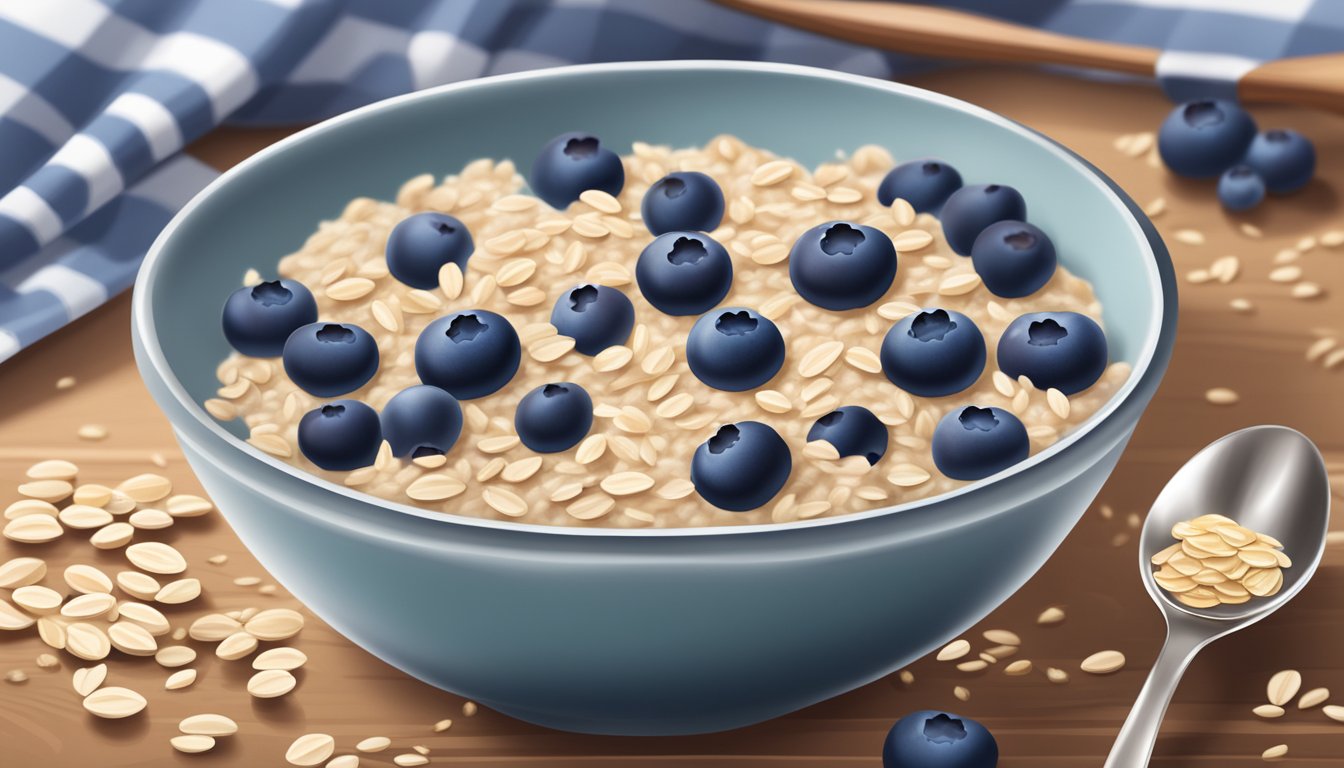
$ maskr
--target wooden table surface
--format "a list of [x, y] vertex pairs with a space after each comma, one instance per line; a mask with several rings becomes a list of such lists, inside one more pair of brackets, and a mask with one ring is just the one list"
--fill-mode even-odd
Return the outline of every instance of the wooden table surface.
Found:
[[[927, 76], [915, 81], [1016, 118], [1072, 147], [1119, 181], [1142, 205], [1163, 196], [1168, 210], [1157, 218], [1182, 275], [1228, 253], [1241, 257], [1242, 272], [1230, 285], [1181, 283], [1180, 333], [1172, 367], [1119, 467], [1092, 510], [1037, 576], [968, 637], [980, 648], [979, 630], [1000, 626], [1018, 632], [1037, 671], [1026, 677], [1008, 677], [999, 669], [967, 674], [928, 658], [913, 665], [910, 686], [893, 677], [777, 720], [724, 734], [656, 739], [584, 737], [537, 728], [487, 711], [465, 718], [461, 700], [386, 667], [313, 618], [295, 643], [311, 657], [295, 692], [280, 700], [252, 700], [244, 690], [250, 666], [216, 659], [203, 643], [196, 686], [178, 693], [161, 690], [166, 673], [151, 660], [114, 656], [108, 681], [145, 692], [151, 703], [146, 713], [126, 721], [100, 721], [84, 713], [69, 681], [78, 660], [63, 654], [58, 670], [39, 669], [33, 659], [46, 649], [31, 632], [0, 634], [0, 673], [23, 669], [27, 683], [0, 683], [0, 766], [281, 765], [290, 740], [309, 731], [331, 733], [345, 752], [364, 736], [389, 735], [397, 748], [365, 759], [364, 765], [391, 765], [391, 756], [417, 745], [429, 746], [433, 763], [467, 766], [546, 766], [641, 765], [714, 767], [878, 765], [882, 738], [891, 721], [914, 708], [946, 708], [984, 721], [998, 738], [1005, 768], [1099, 766], [1162, 641], [1162, 622], [1137, 579], [1130, 514], [1141, 514], [1175, 468], [1207, 442], [1244, 425], [1275, 422], [1299, 428], [1319, 443], [1329, 462], [1336, 496], [1344, 492], [1344, 364], [1332, 370], [1303, 356], [1314, 339], [1344, 330], [1344, 248], [1315, 247], [1296, 262], [1327, 294], [1314, 300], [1290, 299], [1288, 286], [1268, 280], [1273, 256], [1306, 236], [1344, 227], [1337, 183], [1344, 178], [1344, 119], [1284, 109], [1256, 111], [1262, 125], [1296, 127], [1315, 139], [1322, 159], [1319, 177], [1303, 193], [1265, 205], [1244, 219], [1228, 218], [1217, 206], [1210, 184], [1182, 182], [1114, 148], [1117, 135], [1154, 130], [1170, 106], [1152, 87], [1085, 82], [1032, 72], [968, 69]], [[1295, 767], [1344, 765], [1344, 723], [1331, 722], [1317, 709], [1266, 722], [1251, 716], [1273, 671], [1290, 666], [1303, 672], [1306, 688], [1326, 686], [1344, 695], [1344, 539], [1336, 533], [1321, 572], [1294, 604], [1262, 623], [1213, 645], [1194, 662], [1169, 712], [1152, 764], [1164, 768], [1259, 766], [1263, 749], [1286, 742]], [[128, 296], [123, 296], [0, 367], [0, 486], [19, 483], [26, 466], [42, 458], [65, 457], [82, 466], [81, 481], [110, 483], [155, 468], [151, 456], [167, 457], [165, 473], [182, 492], [200, 491], [136, 373], [129, 343]], [[187, 555], [208, 596], [169, 614], [178, 626], [207, 611], [299, 605], [282, 590], [270, 596], [232, 583], [239, 576], [266, 576], [218, 515], [182, 521], [161, 536]], [[211, 710], [236, 718], [242, 731], [206, 755], [173, 754], [167, 743], [181, 717]], [[32, 553], [49, 560], [54, 584], [63, 565], [81, 560], [119, 569], [121, 552], [96, 552], [78, 535], [32, 547], [0, 540], [0, 560]], [[284, 134], [280, 131], [221, 130], [192, 146], [195, 155], [223, 169]], [[1129, 664], [1114, 676], [1094, 677], [1077, 670], [1080, 659], [1103, 648], [1123, 651]], [[1210, 387], [1232, 387], [1242, 398], [1235, 406], [1214, 406], [1203, 399]], [[1051, 604], [1065, 607], [1068, 619], [1056, 627], [1036, 627], [1033, 617]], [[89, 423], [105, 425], [111, 434], [99, 443], [79, 440], [75, 430]], [[1068, 684], [1050, 684], [1041, 673], [1049, 665], [1071, 672]], [[1174, 234], [1185, 228], [1204, 233], [1203, 245], [1179, 243]], [[1252, 301], [1253, 313], [1235, 313], [1227, 303], [1238, 296]], [[1264, 232], [1258, 239], [1243, 233], [1238, 223], [1248, 220]], [[53, 384], [62, 376], [76, 376], [77, 386], [59, 391]], [[430, 730], [443, 717], [456, 721], [445, 734]], [[969, 702], [953, 698], [956, 684], [971, 690]], [[228, 554], [226, 565], [208, 565], [208, 555]]]

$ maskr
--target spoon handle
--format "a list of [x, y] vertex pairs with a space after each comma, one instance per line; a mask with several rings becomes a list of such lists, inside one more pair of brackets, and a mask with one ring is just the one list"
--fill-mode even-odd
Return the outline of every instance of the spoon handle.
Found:
[[1193, 628], [1177, 623], [1169, 627], [1167, 639], [1130, 713], [1121, 729], [1111, 752], [1105, 763], [1105, 768], [1143, 768], [1147, 766], [1166, 710], [1185, 670], [1194, 656], [1212, 639]]

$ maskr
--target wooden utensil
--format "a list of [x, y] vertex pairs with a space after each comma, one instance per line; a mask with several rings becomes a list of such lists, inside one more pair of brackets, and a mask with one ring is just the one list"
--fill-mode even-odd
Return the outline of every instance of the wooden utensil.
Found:
[[[1153, 48], [1072, 37], [955, 10], [906, 3], [851, 0], [717, 0], [721, 5], [796, 27], [864, 45], [923, 56], [990, 62], [1063, 65], [1154, 77], [1162, 68], [1164, 52]], [[1237, 95], [1242, 101], [1295, 104], [1344, 113], [1344, 54], [1326, 54], [1269, 61], [1249, 68], [1237, 80]]]

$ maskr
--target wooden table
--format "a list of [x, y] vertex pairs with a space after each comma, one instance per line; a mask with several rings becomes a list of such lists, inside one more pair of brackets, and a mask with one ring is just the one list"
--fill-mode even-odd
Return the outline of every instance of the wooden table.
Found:
[[[290, 740], [310, 730], [331, 733], [346, 750], [364, 736], [388, 735], [401, 747], [364, 760], [365, 765], [389, 765], [392, 755], [418, 744], [431, 748], [434, 763], [468, 766], [546, 766], [641, 765], [714, 767], [878, 765], [882, 738], [891, 721], [914, 708], [946, 708], [982, 720], [999, 739], [1005, 768], [1099, 766], [1162, 640], [1162, 621], [1135, 577], [1136, 541], [1130, 523], [1183, 461], [1210, 440], [1239, 427], [1270, 421], [1294, 426], [1317, 440], [1330, 463], [1336, 496], [1344, 492], [1344, 365], [1331, 371], [1303, 357], [1316, 336], [1344, 329], [1344, 249], [1315, 247], [1297, 262], [1328, 294], [1312, 301], [1289, 299], [1287, 287], [1267, 280], [1273, 255], [1306, 235], [1344, 226], [1336, 183], [1344, 177], [1344, 120], [1289, 110], [1258, 110], [1263, 125], [1296, 127], [1316, 139], [1322, 161], [1321, 177], [1300, 195], [1267, 204], [1242, 220], [1220, 212], [1209, 184], [1179, 181], [1112, 146], [1118, 134], [1153, 130], [1171, 106], [1151, 87], [1077, 81], [1038, 73], [969, 69], [921, 77], [918, 83], [986, 106], [1059, 138], [1119, 181], [1142, 205], [1165, 196], [1169, 210], [1157, 218], [1182, 275], [1228, 253], [1242, 258], [1242, 273], [1231, 285], [1182, 283], [1180, 334], [1171, 371], [1099, 502], [1037, 576], [972, 634], [995, 626], [1016, 630], [1037, 670], [1028, 677], [1007, 677], [997, 668], [970, 675], [928, 658], [913, 665], [914, 683], [906, 686], [894, 677], [786, 717], [735, 732], [686, 738], [597, 738], [547, 731], [486, 711], [464, 718], [461, 700], [391, 670], [313, 618], [296, 643], [311, 656], [296, 692], [280, 700], [253, 701], [243, 689], [251, 670], [245, 662], [221, 662], [201, 643], [200, 680], [185, 692], [162, 691], [165, 672], [151, 660], [116, 658], [108, 681], [145, 691], [151, 703], [147, 713], [126, 721], [100, 721], [83, 712], [69, 682], [76, 660], [62, 655], [60, 670], [39, 670], [33, 659], [46, 648], [30, 633], [0, 633], [0, 672], [22, 668], [31, 678], [24, 684], [0, 684], [0, 763], [6, 766], [279, 765]], [[83, 467], [82, 481], [112, 482], [153, 469], [152, 454], [167, 457], [166, 473], [182, 491], [200, 491], [140, 381], [131, 358], [126, 295], [0, 367], [0, 484], [18, 483], [29, 463], [49, 457], [67, 457]], [[1344, 765], [1344, 727], [1314, 710], [1267, 722], [1252, 716], [1271, 673], [1286, 666], [1302, 670], [1307, 687], [1330, 686], [1344, 702], [1344, 547], [1337, 533], [1323, 568], [1297, 602], [1269, 620], [1212, 646], [1194, 663], [1168, 715], [1153, 766], [1255, 766], [1269, 746], [1287, 742], [1295, 767]], [[266, 576], [218, 516], [183, 521], [160, 537], [183, 550], [207, 589], [206, 603], [171, 612], [178, 624], [208, 610], [298, 605], [282, 591], [270, 596], [231, 583], [236, 576]], [[227, 713], [242, 729], [209, 755], [176, 755], [166, 744], [181, 716], [208, 711]], [[222, 169], [284, 134], [222, 129], [194, 145], [191, 152]], [[77, 535], [35, 548], [0, 540], [0, 560], [34, 551], [56, 567], [79, 559], [119, 567], [121, 553], [96, 553]], [[1118, 674], [1098, 678], [1078, 671], [1081, 658], [1107, 647], [1124, 652], [1130, 663]], [[1241, 403], [1220, 407], [1204, 402], [1204, 391], [1219, 385], [1239, 391]], [[1050, 605], [1065, 606], [1068, 620], [1056, 627], [1037, 627], [1033, 617]], [[100, 443], [76, 439], [76, 429], [87, 422], [106, 425], [111, 435]], [[1071, 672], [1067, 685], [1050, 684], [1040, 671], [1051, 665]], [[1196, 228], [1208, 238], [1203, 246], [1177, 242], [1176, 231]], [[1239, 315], [1227, 305], [1236, 296], [1252, 300], [1256, 311]], [[60, 392], [53, 384], [62, 376], [76, 376], [77, 386]], [[1240, 231], [1244, 219], [1264, 230], [1259, 240]], [[443, 717], [456, 721], [445, 734], [430, 730]], [[967, 703], [953, 697], [955, 684], [972, 691]], [[223, 566], [205, 564], [216, 552], [229, 555]]]

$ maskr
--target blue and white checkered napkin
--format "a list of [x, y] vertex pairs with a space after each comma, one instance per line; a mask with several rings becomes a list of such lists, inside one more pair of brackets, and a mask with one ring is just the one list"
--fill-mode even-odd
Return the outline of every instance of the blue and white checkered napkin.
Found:
[[[698, 0], [4, 0], [0, 9], [0, 362], [129, 287], [145, 250], [177, 209], [216, 174], [180, 151], [185, 144], [225, 121], [252, 124], [314, 121], [390, 95], [462, 79], [569, 63], [680, 58], [750, 59], [808, 64], [884, 78], [911, 71], [925, 63], [779, 26]], [[1344, 0], [948, 0], [945, 4], [1069, 34], [1158, 47], [1167, 52], [1163, 72], [1175, 83], [1192, 74], [1232, 80], [1260, 60], [1332, 51], [1344, 46]]]

